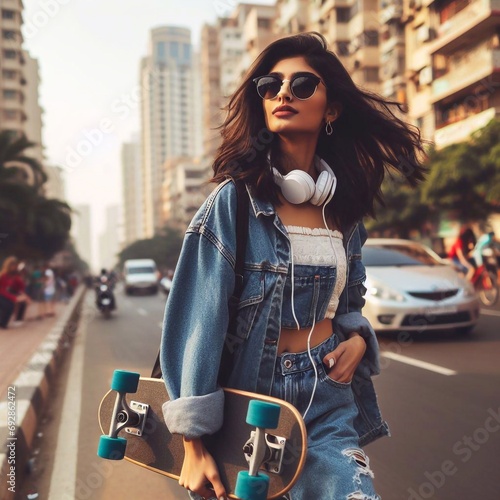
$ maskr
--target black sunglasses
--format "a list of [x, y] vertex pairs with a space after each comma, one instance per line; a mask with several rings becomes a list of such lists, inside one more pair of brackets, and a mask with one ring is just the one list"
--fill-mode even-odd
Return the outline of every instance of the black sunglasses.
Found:
[[282, 80], [277, 76], [272, 74], [258, 77], [252, 80], [256, 85], [257, 92], [262, 99], [273, 99], [278, 95], [284, 82], [289, 82], [292, 95], [300, 100], [306, 100], [312, 97], [315, 93], [320, 82], [324, 84], [322, 80], [318, 76], [311, 73], [306, 73], [296, 73], [291, 80], [286, 79]]

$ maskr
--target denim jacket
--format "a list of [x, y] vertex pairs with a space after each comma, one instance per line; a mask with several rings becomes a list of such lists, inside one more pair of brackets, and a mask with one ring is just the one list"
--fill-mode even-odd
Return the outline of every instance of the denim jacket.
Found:
[[[237, 315], [235, 332], [228, 332], [228, 302], [233, 292], [236, 239], [236, 189], [230, 179], [217, 187], [202, 205], [188, 227], [165, 310], [160, 358], [163, 375], [171, 400], [163, 405], [164, 417], [169, 430], [192, 438], [216, 432], [222, 424], [224, 398], [222, 389], [217, 384], [219, 364], [225, 341], [233, 354], [233, 367], [227, 386], [270, 395], [281, 325], [283, 293], [290, 262], [290, 243], [287, 233], [272, 204], [258, 199], [249, 192], [249, 236], [245, 255], [244, 284]], [[372, 327], [363, 316], [365, 270], [361, 260], [361, 248], [367, 236], [363, 225], [359, 223], [344, 230], [344, 246], [347, 257], [347, 278], [332, 325], [341, 342], [353, 331], [361, 333], [367, 344], [367, 350], [355, 373], [352, 386], [359, 412], [355, 424], [362, 446], [388, 433], [387, 423], [382, 421], [371, 377], [380, 372], [378, 343]]]

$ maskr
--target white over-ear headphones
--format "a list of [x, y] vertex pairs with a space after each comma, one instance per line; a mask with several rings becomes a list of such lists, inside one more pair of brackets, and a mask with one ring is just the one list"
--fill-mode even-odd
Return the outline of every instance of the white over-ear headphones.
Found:
[[273, 173], [275, 181], [280, 187], [283, 195], [287, 201], [293, 204], [300, 204], [309, 201], [314, 205], [321, 206], [327, 199], [331, 200], [336, 189], [337, 181], [335, 174], [328, 164], [322, 159], [315, 155], [315, 167], [320, 173], [315, 184], [313, 179], [309, 174], [301, 170], [294, 170], [283, 176], [277, 169], [273, 167]]

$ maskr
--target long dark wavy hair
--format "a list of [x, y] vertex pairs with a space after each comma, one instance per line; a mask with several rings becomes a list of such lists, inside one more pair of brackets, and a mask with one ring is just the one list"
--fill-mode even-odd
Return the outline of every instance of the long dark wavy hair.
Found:
[[284, 59], [300, 56], [323, 78], [327, 88], [327, 99], [329, 103], [339, 102], [342, 106], [342, 113], [333, 123], [333, 134], [329, 137], [323, 128], [318, 139], [316, 153], [332, 167], [338, 179], [338, 187], [332, 200], [326, 208], [328, 216], [344, 227], [366, 216], [375, 216], [375, 200], [383, 204], [381, 185], [386, 172], [398, 172], [413, 186], [423, 179], [426, 171], [421, 159], [426, 157], [419, 129], [402, 121], [390, 110], [391, 106], [396, 106], [404, 113], [401, 103], [387, 99], [373, 92], [357, 87], [337, 56], [328, 49], [326, 39], [320, 33], [310, 32], [290, 36], [277, 40], [266, 47], [250, 67], [241, 84], [232, 96], [224, 109], [227, 114], [221, 128], [222, 143], [217, 151], [213, 165], [214, 175], [210, 181], [220, 183], [228, 177], [248, 183], [257, 198], [279, 204], [278, 188], [274, 181], [267, 158], [270, 153], [272, 165], [283, 172], [283, 166], [278, 149], [278, 137], [267, 130], [262, 101], [257, 93], [253, 79], [269, 73], [276, 63]]

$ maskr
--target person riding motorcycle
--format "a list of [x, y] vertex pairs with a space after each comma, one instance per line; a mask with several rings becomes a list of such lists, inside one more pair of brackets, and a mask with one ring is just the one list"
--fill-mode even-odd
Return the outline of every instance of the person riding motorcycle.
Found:
[[[96, 296], [96, 306], [100, 309], [100, 299], [102, 293], [106, 293], [111, 300], [110, 310], [116, 309], [116, 302], [115, 297], [113, 291], [116, 280], [113, 272], [108, 273], [108, 271], [102, 267], [100, 275], [97, 279], [96, 288], [95, 286]], [[106, 289], [102, 288], [106, 286]]]

